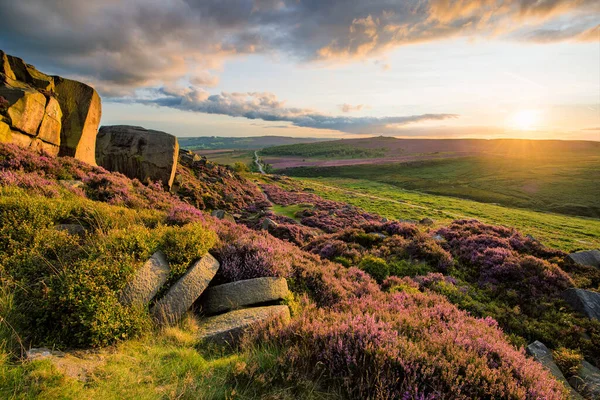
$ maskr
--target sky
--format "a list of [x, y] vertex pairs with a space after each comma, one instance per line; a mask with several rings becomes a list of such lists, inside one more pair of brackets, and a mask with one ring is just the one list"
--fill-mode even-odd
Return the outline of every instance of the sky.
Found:
[[16, 2], [0, 2], [0, 48], [36, 66], [41, 71], [81, 80], [97, 88], [103, 100], [102, 124], [132, 124], [165, 131], [180, 136], [253, 136], [270, 135], [349, 138], [378, 135], [427, 138], [515, 138], [600, 140], [600, 0], [162, 0], [105, 0], [99, 3], [76, 0], [23, 0]]

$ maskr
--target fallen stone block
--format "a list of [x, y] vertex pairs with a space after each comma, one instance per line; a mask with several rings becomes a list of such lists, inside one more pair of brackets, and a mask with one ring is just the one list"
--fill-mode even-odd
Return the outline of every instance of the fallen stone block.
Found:
[[240, 308], [247, 306], [281, 300], [287, 296], [289, 292], [286, 278], [266, 277], [238, 281], [208, 288], [202, 298], [202, 312], [210, 315]]
[[180, 278], [156, 304], [152, 310], [152, 314], [160, 324], [173, 323], [179, 320], [183, 314], [187, 311], [206, 289], [218, 270], [219, 264], [217, 260], [210, 254], [206, 254], [189, 269], [184, 276]]
[[132, 179], [136, 178], [143, 182], [147, 180], [162, 182], [167, 187], [171, 188], [174, 178], [178, 161], [179, 147], [176, 137], [164, 132], [146, 129], [141, 127], [121, 125], [117, 126], [102, 126], [97, 136], [96, 151], [96, 160], [98, 164], [111, 171], [120, 172]]
[[199, 332], [199, 339], [208, 343], [235, 345], [246, 330], [251, 327], [270, 320], [279, 318], [286, 322], [290, 320], [289, 308], [285, 305], [277, 305], [275, 306], [270, 306], [249, 308], [237, 310], [216, 316], [207, 318], [200, 323]]
[[571, 288], [564, 291], [562, 295], [565, 300], [572, 308], [588, 317], [588, 318], [600, 320], [600, 293], [575, 288]]
[[581, 394], [588, 399], [600, 399], [600, 370], [588, 362], [583, 360], [581, 364], [581, 367], [577, 374], [569, 379], [569, 383]]
[[568, 256], [571, 260], [577, 264], [586, 266], [590, 266], [600, 268], [600, 250], [592, 250], [588, 251], [582, 251], [569, 254]]
[[120, 299], [121, 303], [128, 306], [135, 304], [144, 305], [148, 304], [167, 280], [170, 272], [170, 269], [165, 255], [160, 251], [156, 251], [151, 257], [136, 273], [134, 277], [121, 292]]
[[574, 399], [583, 400], [583, 398], [571, 387], [561, 371], [554, 361], [551, 351], [542, 343], [538, 341], [536, 341], [527, 346], [526, 350], [527, 354], [531, 355], [534, 359], [544, 366], [556, 379], [562, 383], [570, 390], [571, 398]]

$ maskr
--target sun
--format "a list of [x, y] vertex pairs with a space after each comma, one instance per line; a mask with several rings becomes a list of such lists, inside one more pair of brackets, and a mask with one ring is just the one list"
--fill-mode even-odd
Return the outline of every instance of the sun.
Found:
[[509, 116], [508, 122], [509, 126], [514, 129], [521, 130], [534, 130], [538, 127], [541, 118], [539, 110], [527, 109], [516, 111], [516, 112]]

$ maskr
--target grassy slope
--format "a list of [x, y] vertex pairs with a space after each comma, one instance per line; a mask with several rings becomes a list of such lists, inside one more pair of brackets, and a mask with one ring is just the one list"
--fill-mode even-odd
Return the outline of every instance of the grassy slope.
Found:
[[600, 217], [600, 177], [600, 157], [589, 157], [581, 159], [566, 157], [561, 159], [547, 158], [541, 159], [486, 157], [471, 157], [465, 158], [434, 161], [377, 165], [365, 165], [319, 168], [299, 168], [286, 171], [289, 175], [308, 177], [351, 178], [375, 181], [397, 186], [405, 189], [416, 190], [439, 195], [453, 196], [491, 203], [498, 203], [508, 206], [594, 217]]
[[270, 156], [279, 156], [284, 157], [289, 156], [316, 159], [345, 159], [368, 158], [374, 158], [386, 156], [386, 149], [382, 147], [373, 149], [364, 148], [342, 141], [333, 141], [329, 142], [302, 144], [295, 144], [266, 148], [261, 151], [261, 155]]
[[[196, 324], [194, 318], [190, 317], [177, 327], [168, 328], [159, 332], [153, 332], [140, 339], [130, 340], [86, 357], [93, 359], [102, 359], [100, 363], [90, 363], [84, 358], [67, 357], [62, 360], [61, 369], [57, 369], [49, 359], [16, 365], [0, 362], [0, 398], [7, 399], [158, 399], [238, 399], [261, 398], [293, 399], [297, 398], [318, 399], [334, 399], [340, 396], [321, 392], [316, 383], [304, 380], [300, 380], [283, 385], [270, 382], [265, 374], [275, 367], [274, 359], [279, 355], [273, 348], [257, 347], [249, 351], [230, 354], [198, 348], [195, 336]], [[62, 373], [67, 370], [74, 372], [82, 371], [86, 367], [85, 383]]]
[[399, 189], [395, 186], [366, 180], [348, 179], [314, 178], [316, 179], [302, 179], [304, 186], [311, 187], [324, 198], [346, 202], [360, 207], [370, 212], [375, 212], [387, 218], [417, 220], [426, 217], [434, 219], [438, 225], [444, 224], [456, 219], [465, 218], [475, 218], [488, 223], [515, 227], [525, 233], [531, 234], [548, 246], [567, 250], [600, 248], [600, 220], [588, 218], [574, 217], [506, 207], [446, 196], [440, 196]]

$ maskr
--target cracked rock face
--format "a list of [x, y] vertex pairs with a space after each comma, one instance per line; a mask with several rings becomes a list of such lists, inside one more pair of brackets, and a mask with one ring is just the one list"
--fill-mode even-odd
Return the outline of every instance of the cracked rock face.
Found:
[[166, 187], [171, 188], [175, 174], [178, 159], [179, 149], [177, 138], [167, 133], [134, 126], [119, 125], [117, 126], [102, 126], [98, 134], [96, 144], [96, 159], [99, 165], [109, 170], [122, 173], [130, 178], [136, 178], [143, 182], [147, 180], [162, 182]]
[[25, 63], [22, 59], [8, 55], [0, 50], [0, 142], [11, 143], [37, 151], [57, 155], [71, 156], [95, 166], [95, 142], [101, 114], [101, 101], [96, 91], [91, 87], [80, 82], [44, 74], [31, 65]]

